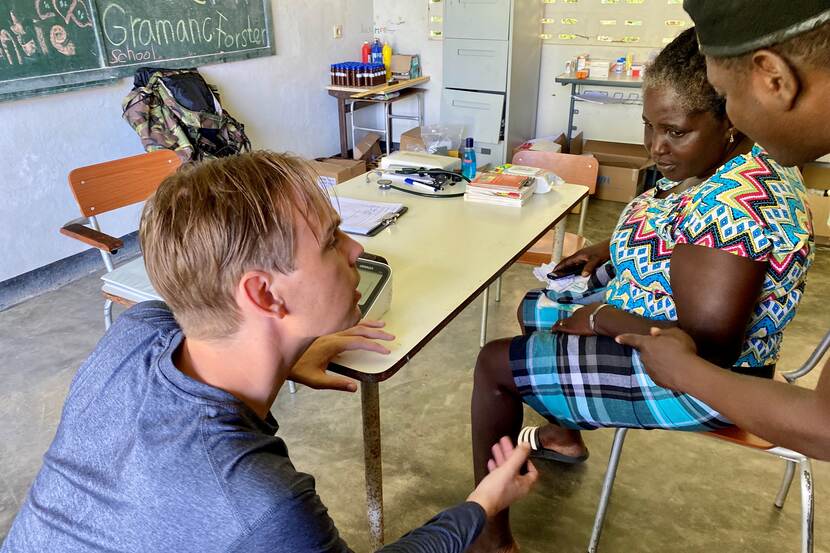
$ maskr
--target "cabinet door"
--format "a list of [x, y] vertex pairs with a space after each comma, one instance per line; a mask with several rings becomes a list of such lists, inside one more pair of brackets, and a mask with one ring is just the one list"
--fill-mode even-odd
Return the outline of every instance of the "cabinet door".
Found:
[[463, 124], [465, 128], [465, 137], [473, 137], [477, 142], [498, 143], [500, 139], [505, 96], [503, 94], [444, 89], [442, 97], [441, 121], [446, 123]]
[[489, 40], [508, 40], [509, 36], [510, 12], [511, 0], [445, 0], [443, 28], [444, 38], [484, 39]]
[[508, 41], [457, 39], [445, 39], [443, 46], [443, 62], [444, 86], [448, 88], [456, 88], [487, 91], [506, 92], [506, 86], [508, 47]]

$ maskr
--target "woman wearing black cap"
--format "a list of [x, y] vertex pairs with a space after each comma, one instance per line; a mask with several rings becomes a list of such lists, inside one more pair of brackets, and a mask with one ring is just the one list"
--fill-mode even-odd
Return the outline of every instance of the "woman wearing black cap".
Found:
[[[830, 3], [825, 0], [791, 0], [785, 3], [771, 0], [732, 0], [728, 2], [705, 0], [685, 0], [684, 7], [695, 22], [701, 51], [706, 55], [709, 80], [718, 92], [725, 96], [728, 114], [735, 125], [761, 144], [778, 159], [788, 164], [803, 164], [830, 152], [830, 104], [827, 100], [830, 89]], [[830, 460], [830, 361], [826, 365], [814, 391], [774, 381], [748, 378], [726, 371], [696, 356], [694, 342], [680, 330], [652, 330], [653, 336], [629, 334], [619, 337], [619, 341], [637, 347], [650, 376], [666, 387], [691, 394], [710, 405], [739, 426], [775, 444], [799, 451], [817, 459]]]

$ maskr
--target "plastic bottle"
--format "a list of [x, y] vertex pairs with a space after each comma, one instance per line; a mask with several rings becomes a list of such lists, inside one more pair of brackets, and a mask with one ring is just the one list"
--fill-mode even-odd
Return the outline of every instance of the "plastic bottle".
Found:
[[391, 59], [392, 59], [393, 53], [392, 46], [388, 44], [384, 44], [383, 55], [383, 61], [386, 71], [386, 80], [387, 82], [392, 79]]
[[371, 52], [371, 47], [366, 40], [363, 44], [361, 52], [361, 60], [363, 64], [369, 63], [369, 60]]
[[472, 181], [476, 177], [476, 156], [474, 146], [474, 140], [472, 137], [468, 137], [465, 142], [465, 146], [461, 151], [461, 174]]
[[379, 39], [375, 38], [371, 46], [371, 57], [370, 62], [376, 64], [383, 64], [382, 53], [382, 46]]

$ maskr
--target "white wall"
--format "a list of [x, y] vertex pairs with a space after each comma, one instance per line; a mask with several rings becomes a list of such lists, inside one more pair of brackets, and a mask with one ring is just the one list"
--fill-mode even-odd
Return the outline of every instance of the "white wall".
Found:
[[[429, 90], [425, 95], [425, 124], [440, 123], [441, 92], [443, 67], [442, 63], [443, 41], [429, 40], [428, 9], [427, 0], [374, 0], [374, 23], [384, 40], [389, 41], [394, 53], [419, 54], [422, 67], [422, 74], [430, 76], [430, 81], [421, 87]], [[382, 117], [378, 116], [379, 109], [370, 115], [370, 109], [364, 109], [358, 112], [358, 122], [366, 126], [376, 125], [376, 128], [382, 128]], [[409, 115], [417, 115], [417, 105], [414, 100], [393, 104], [394, 113]], [[393, 122], [393, 141], [398, 141], [401, 132], [416, 126], [416, 122], [404, 121]]]
[[[142, 152], [138, 137], [121, 118], [121, 101], [131, 88], [131, 80], [125, 79], [114, 85], [11, 102], [0, 103], [0, 120], [3, 130], [0, 143], [0, 282], [86, 249], [80, 243], [57, 234], [61, 225], [79, 214], [67, 185], [67, 173], [73, 168]], [[291, 151], [308, 156], [332, 155], [340, 151], [336, 104], [323, 88], [329, 82], [328, 64], [358, 58], [362, 41], [370, 39], [372, 27], [372, 0], [272, 0], [277, 56], [210, 66], [199, 69], [209, 82], [218, 86], [227, 110], [244, 124], [254, 147]], [[136, 230], [140, 206], [100, 217], [104, 231], [117, 236]], [[332, 26], [343, 24], [343, 39], [332, 39]]]

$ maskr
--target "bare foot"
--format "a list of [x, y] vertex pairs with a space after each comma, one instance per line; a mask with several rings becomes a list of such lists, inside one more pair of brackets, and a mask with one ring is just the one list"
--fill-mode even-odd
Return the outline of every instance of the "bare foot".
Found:
[[539, 429], [538, 438], [544, 448], [553, 450], [564, 455], [576, 457], [583, 455], [587, 452], [587, 448], [583, 442], [580, 431], [563, 428], [554, 424], [546, 424]]

